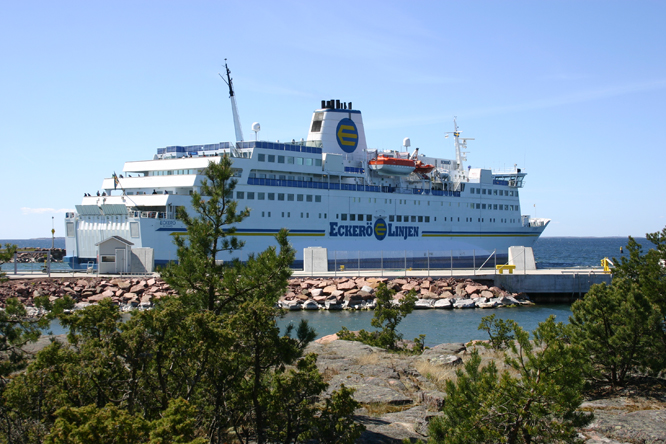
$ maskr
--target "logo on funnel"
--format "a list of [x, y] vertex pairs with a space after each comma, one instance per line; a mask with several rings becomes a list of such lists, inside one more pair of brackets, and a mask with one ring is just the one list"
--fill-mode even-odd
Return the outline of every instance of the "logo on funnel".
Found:
[[343, 118], [338, 124], [336, 131], [336, 135], [339, 146], [344, 152], [349, 153], [354, 152], [358, 145], [358, 130], [355, 123], [350, 118]]

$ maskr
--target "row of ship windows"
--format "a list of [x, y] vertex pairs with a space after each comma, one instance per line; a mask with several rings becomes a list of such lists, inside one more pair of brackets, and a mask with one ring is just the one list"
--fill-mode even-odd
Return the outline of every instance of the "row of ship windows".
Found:
[[245, 199], [250, 200], [254, 200], [256, 195], [256, 200], [276, 200], [276, 195], [278, 201], [285, 201], [286, 196], [286, 201], [313, 202], [321, 202], [321, 195], [288, 194], [282, 193], [246, 192], [238, 191], [236, 194], [236, 199], [241, 200]]
[[290, 164], [312, 166], [322, 166], [322, 159], [318, 159], [298, 157], [278, 155], [268, 154], [258, 154], [257, 160], [260, 162], [267, 162], [274, 163], [277, 161], [278, 164]]
[[[203, 174], [203, 169], [181, 169], [177, 170], [170, 170], [148, 171], [146, 176], [159, 176], [182, 175], [199, 175]], [[232, 173], [234, 177], [240, 177], [242, 173], [242, 169], [232, 168]], [[132, 177], [129, 174], [128, 177]], [[138, 174], [137, 177], [141, 177]]]
[[[248, 192], [238, 191], [236, 194], [236, 200], [255, 200], [276, 200], [276, 196], [278, 201], [321, 202], [321, 195], [288, 194], [282, 193]], [[468, 203], [468, 207], [474, 209], [508, 211], [519, 211], [519, 205], [492, 204]], [[398, 199], [400, 204], [407, 203], [407, 199]], [[392, 203], [392, 199], [385, 199], [385, 203]], [[356, 203], [356, 199], [360, 202], [360, 198], [352, 198]], [[413, 201], [417, 203], [420, 205], [420, 201]], [[372, 203], [370, 198], [368, 203]], [[376, 197], [373, 202], [376, 203]]]
[[[266, 212], [262, 211], [261, 213], [261, 217], [271, 217], [271, 213], [270, 211]], [[285, 218], [285, 213], [287, 218], [291, 218], [291, 213], [289, 212], [281, 212], [281, 217]], [[309, 212], [305, 213], [301, 212], [300, 214], [300, 218], [309, 218]], [[319, 213], [319, 219], [322, 219], [322, 214], [324, 219], [328, 218], [327, 217], [327, 213]]]
[[201, 174], [203, 170], [197, 169], [182, 169], [178, 170], [171, 170], [149, 171], [147, 176], [159, 176], [180, 175], [190, 175]]
[[[413, 216], [405, 215], [389, 215], [389, 222], [410, 222], [410, 217], [412, 222], [423, 222], [430, 223], [430, 216], [419, 216], [411, 215]], [[340, 214], [340, 220], [345, 221], [373, 221], [373, 216], [369, 214], [364, 215], [362, 214]], [[434, 221], [436, 221], [436, 217], [434, 217]], [[339, 217], [336, 215], [336, 219]]]
[[[430, 223], [430, 216], [402, 215], [388, 215], [389, 222], [402, 222], [406, 223], [409, 222]], [[342, 221], [364, 221], [372, 222], [373, 216], [369, 214], [336, 214], [336, 220], [338, 218]], [[449, 217], [444, 217], [444, 222], [453, 222], [455, 217]], [[473, 218], [470, 217], [465, 218], [465, 222], [473, 222]], [[479, 222], [484, 222], [486, 218], [477, 218]], [[496, 218], [489, 218], [489, 222], [496, 222]], [[509, 221], [509, 219], [501, 219], [501, 222], [505, 223]], [[433, 217], [433, 222], [437, 221], [436, 217]], [[510, 222], [515, 222], [516, 219], [511, 219]], [[458, 217], [456, 221], [460, 222], [460, 217]]]
[[[389, 222], [393, 222], [430, 223], [430, 216], [400, 215], [389, 215]], [[354, 214], [336, 214], [336, 219], [339, 219], [343, 221], [361, 221], [365, 220], [370, 222], [373, 220], [372, 215]], [[500, 223], [515, 223], [517, 219], [500, 218]], [[271, 217], [272, 212], [268, 211], [261, 211], [261, 217]], [[291, 218], [291, 212], [281, 212], [281, 217]], [[309, 218], [309, 212], [300, 212], [300, 218]], [[318, 213], [318, 219], [327, 219], [327, 213]], [[489, 223], [497, 223], [496, 218], [489, 218]], [[454, 218], [444, 217], [446, 223], [448, 221], [453, 222]], [[465, 218], [465, 222], [474, 222], [472, 217]], [[485, 218], [477, 218], [477, 222], [485, 223]], [[456, 221], [460, 222], [460, 217], [458, 217]], [[433, 221], [436, 222], [436, 217], [433, 217]]]
[[491, 210], [512, 211], [519, 211], [519, 205], [494, 204], [490, 204], [470, 203], [469, 202], [468, 207], [472, 209], [486, 209]]
[[[467, 203], [468, 208], [485, 209], [493, 209], [497, 210], [499, 205], [499, 209], [502, 210], [502, 206], [506, 207], [517, 210], [519, 206], [515, 205], [491, 204]], [[407, 199], [396, 199], [398, 204], [403, 205], [407, 205], [409, 200]], [[363, 202], [362, 198], [358, 197], [353, 197], [353, 202], [356, 203], [356, 202], [361, 203]], [[377, 198], [367, 198], [368, 203], [377, 203]], [[422, 200], [413, 200], [413, 205], [421, 205]], [[384, 199], [384, 203], [392, 204], [392, 199]], [[424, 202], [428, 203], [427, 204], [429, 207], [431, 202], [429, 200]], [[444, 202], [440, 202], [440, 206], [444, 206]], [[448, 202], [448, 206], [452, 206], [452, 202]], [[458, 207], [460, 207], [460, 203], [458, 201]]]
[[518, 196], [518, 190], [501, 190], [493, 189], [493, 190], [482, 188], [476, 188], [470, 187], [471, 194], [476, 194], [491, 195], [492, 190], [492, 195], [507, 196]]
[[[516, 223], [517, 219], [500, 218], [500, 223]], [[497, 223], [495, 218], [489, 218], [489, 222], [492, 223]], [[467, 218], [466, 218], [465, 222], [473, 222], [473, 218], [469, 217]], [[485, 222], [485, 218], [477, 218], [477, 222]]]
[[[307, 176], [282, 175], [259, 173], [252, 172], [249, 174], [249, 178], [269, 179], [288, 180], [294, 180], [305, 181]], [[315, 175], [316, 182], [321, 182], [321, 177]], [[309, 179], [312, 181], [312, 178]]]

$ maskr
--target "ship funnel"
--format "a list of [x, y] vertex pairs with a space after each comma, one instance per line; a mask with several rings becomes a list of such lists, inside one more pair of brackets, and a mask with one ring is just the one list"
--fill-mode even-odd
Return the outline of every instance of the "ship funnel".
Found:
[[336, 100], [321, 100], [322, 108], [314, 111], [307, 139], [309, 141], [321, 142], [323, 152], [338, 154], [362, 153], [367, 148], [362, 117], [360, 111], [352, 109], [352, 102], [347, 103]]

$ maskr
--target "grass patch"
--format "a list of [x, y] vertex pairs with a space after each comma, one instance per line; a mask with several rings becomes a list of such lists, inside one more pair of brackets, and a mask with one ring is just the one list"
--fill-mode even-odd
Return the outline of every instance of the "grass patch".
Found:
[[394, 413], [403, 411], [413, 407], [413, 404], [397, 405], [386, 403], [371, 403], [367, 404], [363, 404], [362, 407], [364, 407], [368, 413], [368, 416], [375, 417], [380, 417], [386, 414], [390, 413]]
[[418, 372], [431, 382], [435, 384], [440, 390], [444, 389], [446, 380], [456, 380], [456, 376], [455, 372], [458, 367], [435, 365], [426, 360], [420, 360], [413, 364]]
[[327, 367], [321, 374], [324, 381], [324, 382], [328, 383], [332, 380], [334, 376], [335, 376], [341, 373], [336, 369], [330, 368]]
[[375, 365], [379, 363], [380, 361], [380, 357], [379, 353], [367, 353], [369, 354], [362, 355], [355, 358], [354, 359], [355, 364], [360, 365]]

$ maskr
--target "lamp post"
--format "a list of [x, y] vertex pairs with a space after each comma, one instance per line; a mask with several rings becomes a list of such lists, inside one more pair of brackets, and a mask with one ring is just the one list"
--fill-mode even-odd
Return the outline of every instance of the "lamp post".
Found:
[[52, 231], [51, 229], [52, 237], [52, 251], [54, 248], [54, 237], [55, 233], [54, 224], [54, 218], [52, 215]]

